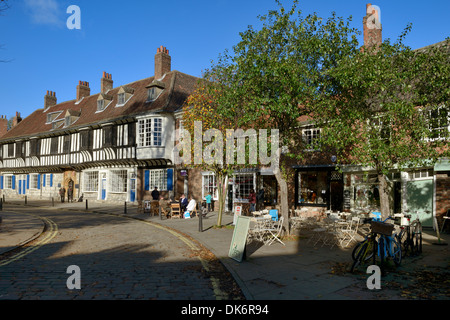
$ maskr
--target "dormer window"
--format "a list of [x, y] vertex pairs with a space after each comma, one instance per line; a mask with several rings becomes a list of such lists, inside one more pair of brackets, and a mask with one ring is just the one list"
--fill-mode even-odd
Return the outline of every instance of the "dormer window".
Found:
[[104, 107], [104, 100], [98, 100], [97, 103], [97, 111], [103, 111]]
[[49, 124], [53, 122], [62, 112], [55, 112], [47, 114], [47, 119], [46, 123]]
[[109, 94], [100, 93], [97, 100], [97, 112], [101, 112], [105, 110], [112, 101], [113, 100], [112, 96], [108, 95]]
[[123, 86], [119, 89], [118, 94], [117, 103], [116, 107], [119, 107], [125, 105], [127, 102], [132, 96], [134, 92], [134, 89], [129, 87]]
[[118, 96], [118, 105], [124, 105], [126, 100], [125, 93], [119, 93]]
[[146, 87], [148, 90], [148, 95], [147, 102], [151, 102], [156, 100], [163, 91], [165, 87], [165, 85], [163, 82], [156, 80], [154, 80], [150, 85]]
[[67, 110], [64, 120], [64, 126], [67, 127], [71, 125], [76, 122], [79, 118], [81, 114], [81, 111]]

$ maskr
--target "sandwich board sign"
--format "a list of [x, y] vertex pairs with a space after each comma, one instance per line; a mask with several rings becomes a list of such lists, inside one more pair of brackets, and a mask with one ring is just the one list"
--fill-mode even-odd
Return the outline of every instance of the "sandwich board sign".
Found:
[[237, 219], [240, 215], [241, 217], [242, 210], [242, 206], [237, 206], [236, 205], [235, 210], [233, 217], [233, 225], [236, 225]]
[[229, 257], [241, 263], [244, 257], [247, 236], [248, 232], [250, 223], [250, 217], [238, 216], [237, 218], [237, 222], [235, 226], [231, 243], [229, 253]]

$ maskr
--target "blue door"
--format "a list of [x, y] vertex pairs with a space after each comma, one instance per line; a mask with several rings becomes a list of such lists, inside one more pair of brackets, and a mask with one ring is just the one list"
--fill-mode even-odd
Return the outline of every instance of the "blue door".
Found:
[[101, 198], [102, 200], [106, 200], [106, 179], [102, 179], [101, 190]]
[[130, 189], [130, 202], [135, 202], [136, 186], [136, 180], [137, 179], [134, 178], [130, 179], [130, 184], [131, 182]]

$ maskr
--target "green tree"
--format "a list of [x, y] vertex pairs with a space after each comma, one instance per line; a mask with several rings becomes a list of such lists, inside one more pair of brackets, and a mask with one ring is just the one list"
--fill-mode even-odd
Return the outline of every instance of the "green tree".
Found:
[[[389, 39], [383, 42], [380, 46], [364, 49], [342, 58], [335, 67], [327, 71], [323, 88], [315, 97], [313, 114], [317, 126], [322, 128], [322, 144], [335, 146], [340, 165], [359, 165], [371, 167], [377, 172], [380, 195], [380, 207], [383, 219], [390, 215], [389, 184], [388, 174], [391, 170], [433, 165], [439, 157], [449, 156], [448, 135], [448, 106], [441, 105], [448, 101], [450, 92], [449, 45], [447, 40], [438, 46], [432, 46], [424, 50], [412, 50], [403, 44], [403, 39], [411, 29], [409, 25], [396, 42], [392, 44]], [[440, 123], [438, 127], [445, 128], [436, 133], [436, 122]]]
[[298, 126], [299, 117], [310, 116], [312, 109], [311, 104], [322, 89], [328, 70], [334, 68], [341, 59], [350, 55], [354, 55], [358, 49], [357, 35], [358, 31], [350, 27], [351, 17], [345, 20], [333, 14], [326, 21], [314, 14], [303, 17], [301, 11], [297, 9], [298, 1], [294, 1], [293, 7], [287, 10], [277, 1], [280, 10], [272, 10], [266, 15], [259, 17], [263, 24], [261, 30], [256, 30], [251, 26], [244, 32], [240, 33], [241, 40], [233, 48], [232, 53], [226, 51], [211, 68], [210, 73], [206, 73], [206, 79], [212, 76], [215, 82], [220, 84], [222, 89], [221, 95], [217, 98], [215, 111], [224, 117], [237, 119], [237, 125], [242, 128], [269, 129], [278, 129], [283, 150], [270, 150], [278, 155], [278, 163], [275, 171], [275, 175], [280, 188], [280, 212], [284, 219], [284, 230], [289, 232], [288, 215], [288, 189], [287, 182], [290, 172], [290, 159], [301, 159], [304, 155], [301, 151], [304, 147]]

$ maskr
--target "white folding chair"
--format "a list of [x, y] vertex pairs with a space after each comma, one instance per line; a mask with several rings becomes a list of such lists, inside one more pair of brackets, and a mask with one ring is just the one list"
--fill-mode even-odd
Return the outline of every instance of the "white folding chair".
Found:
[[340, 229], [341, 237], [340, 241], [339, 243], [341, 247], [344, 242], [347, 241], [347, 243], [342, 247], [347, 247], [352, 241], [356, 241], [356, 234], [357, 234], [360, 222], [360, 218], [358, 217], [353, 217], [350, 222], [350, 223], [347, 228]]
[[283, 222], [283, 218], [285, 217], [280, 217], [278, 220], [277, 224], [274, 224], [275, 228], [269, 228], [268, 230], [269, 238], [267, 242], [267, 245], [271, 245], [273, 242], [277, 241], [284, 245], [285, 245], [281, 240], [279, 237], [280, 237], [282, 229]]

